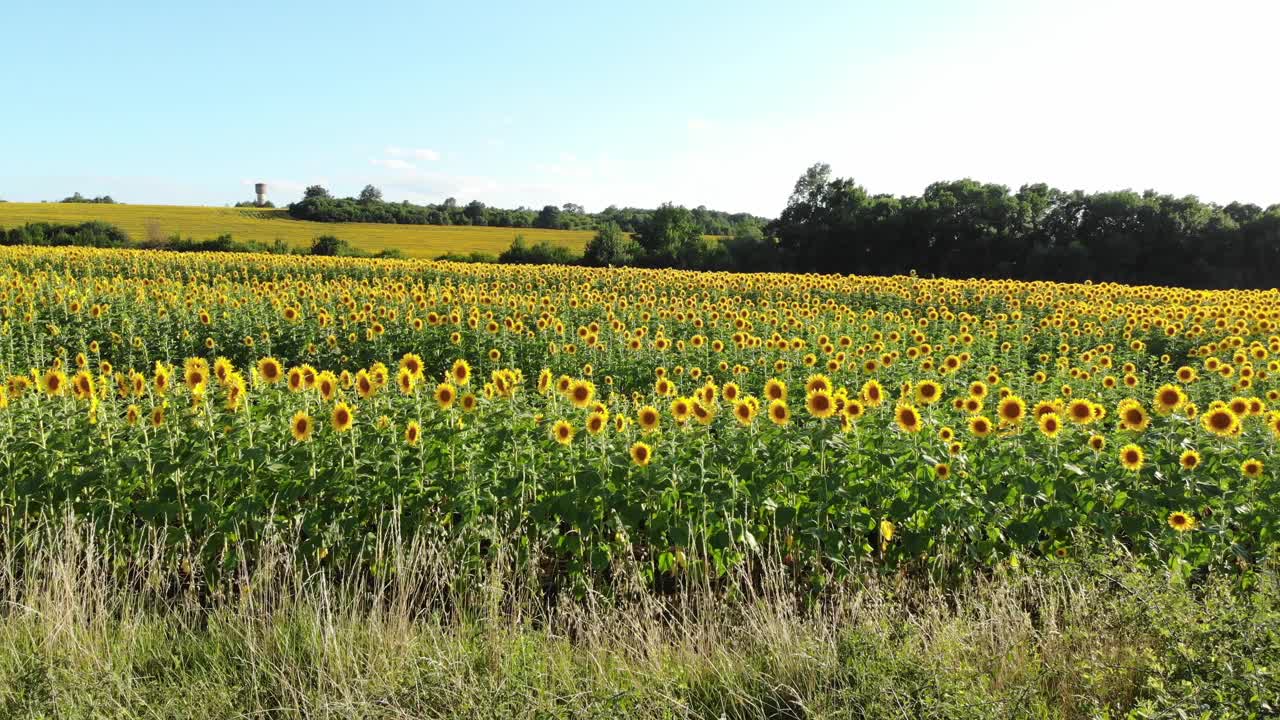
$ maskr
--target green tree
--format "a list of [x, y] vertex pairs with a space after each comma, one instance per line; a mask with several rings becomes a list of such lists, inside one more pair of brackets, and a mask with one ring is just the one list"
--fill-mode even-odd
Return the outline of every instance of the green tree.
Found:
[[382, 202], [383, 198], [382, 192], [376, 187], [368, 183], [362, 190], [358, 197], [359, 202], [364, 205], [370, 205]]
[[318, 256], [336, 256], [346, 254], [349, 250], [349, 243], [332, 235], [323, 235], [315, 238], [311, 247], [310, 254]]
[[656, 209], [640, 233], [639, 243], [645, 251], [646, 259], [650, 264], [691, 267], [702, 247], [702, 234], [690, 211], [686, 208], [667, 202]]
[[639, 244], [620, 229], [616, 223], [606, 222], [600, 227], [595, 235], [585, 248], [584, 260], [587, 264], [597, 266], [624, 266], [633, 264], [641, 253], [642, 249]]
[[546, 205], [538, 214], [533, 223], [534, 228], [557, 229], [562, 229], [561, 215], [562, 213], [561, 209], [553, 205]]

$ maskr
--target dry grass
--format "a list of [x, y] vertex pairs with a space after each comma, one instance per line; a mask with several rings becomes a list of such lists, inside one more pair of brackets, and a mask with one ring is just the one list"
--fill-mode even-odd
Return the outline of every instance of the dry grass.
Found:
[[229, 232], [235, 240], [270, 244], [278, 238], [294, 247], [308, 247], [317, 235], [331, 234], [348, 241], [353, 247], [372, 253], [396, 248], [409, 257], [432, 258], [451, 252], [466, 254], [475, 251], [497, 254], [508, 248], [516, 234], [522, 234], [531, 244], [545, 240], [580, 251], [594, 234], [589, 231], [568, 231], [521, 228], [377, 224], [369, 223], [321, 223], [289, 219], [285, 210], [185, 206], [54, 203], [0, 203], [0, 227], [12, 227], [31, 222], [79, 223], [95, 220], [111, 223], [126, 231], [134, 241], [168, 237], [175, 233], [198, 240], [210, 239]]
[[[1187, 673], [1176, 648], [1199, 653], [1205, 620], [1228, 622], [1227, 612], [1250, 611], [1247, 626], [1264, 633], [1276, 631], [1274, 592], [1265, 606], [1247, 597], [1216, 607], [1146, 571], [1054, 566], [1044, 571], [977, 580], [956, 589], [886, 579], [843, 589], [815, 608], [798, 601], [781, 575], [769, 575], [761, 593], [730, 599], [704, 586], [662, 599], [638, 587], [549, 606], [530, 577], [496, 559], [480, 572], [460, 571], [457, 550], [389, 540], [371, 552], [401, 569], [381, 583], [296, 568], [282, 545], [264, 552], [237, 592], [208, 596], [183, 588], [174, 570], [144, 558], [124, 571], [113, 551], [97, 546], [87, 526], [72, 522], [47, 526], [0, 551], [0, 717], [350, 718], [491, 717], [814, 718], [1019, 717], [1082, 718], [1141, 709], [1153, 712], [1207, 709], [1186, 687], [1172, 684]], [[1275, 660], [1276, 639], [1264, 647], [1239, 628], [1227, 628], [1259, 664]], [[1248, 710], [1226, 691], [1215, 711]], [[1225, 689], [1208, 677], [1200, 679], [1219, 694]]]

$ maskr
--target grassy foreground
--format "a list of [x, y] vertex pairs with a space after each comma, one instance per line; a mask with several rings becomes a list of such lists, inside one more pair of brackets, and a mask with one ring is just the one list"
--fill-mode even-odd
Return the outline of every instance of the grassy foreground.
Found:
[[389, 541], [374, 552], [402, 569], [391, 581], [352, 580], [292, 567], [289, 552], [263, 553], [235, 591], [210, 595], [186, 590], [169, 567], [144, 562], [123, 570], [81, 524], [66, 522], [3, 544], [0, 574], [0, 717], [234, 718], [491, 718], [906, 718], [1263, 717], [1274, 711], [1280, 691], [1280, 604], [1274, 575], [1262, 572], [1260, 585], [1246, 592], [1210, 578], [1190, 590], [1124, 561], [1044, 562], [949, 589], [906, 579], [847, 585], [813, 606], [795, 600], [781, 575], [767, 572], [756, 593], [732, 597], [702, 586], [660, 599], [645, 591], [561, 604], [547, 603], [518, 570], [496, 561], [480, 574], [456, 572], [447, 551]]
[[318, 235], [331, 234], [348, 241], [353, 247], [373, 253], [395, 248], [410, 257], [432, 258], [451, 252], [465, 254], [477, 251], [497, 254], [508, 248], [516, 234], [522, 234], [531, 244], [545, 240], [580, 251], [594, 234], [589, 231], [491, 227], [413, 225], [362, 223], [321, 223], [290, 219], [284, 210], [187, 206], [57, 203], [0, 203], [0, 227], [12, 227], [32, 222], [80, 223], [95, 220], [110, 223], [123, 229], [137, 242], [154, 236], [167, 237], [175, 233], [201, 241], [229, 232], [236, 240], [272, 243], [278, 238], [293, 246], [307, 248]]

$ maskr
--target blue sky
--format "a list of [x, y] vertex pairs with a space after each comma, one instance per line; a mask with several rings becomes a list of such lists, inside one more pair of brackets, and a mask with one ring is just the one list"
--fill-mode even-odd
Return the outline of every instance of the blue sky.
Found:
[[0, 13], [6, 30], [0, 56], [0, 198], [14, 201], [53, 200], [77, 191], [133, 203], [222, 205], [250, 197], [254, 180], [265, 180], [276, 203], [294, 201], [305, 185], [318, 182], [345, 196], [372, 182], [390, 199], [435, 203], [449, 196], [501, 206], [560, 204], [653, 206], [664, 201], [775, 215], [803, 169], [821, 160], [875, 192], [919, 194], [930, 181], [966, 177], [1009, 184], [1043, 181], [1068, 189], [1149, 188], [1216, 201], [1280, 202], [1278, 104], [1280, 2], [1021, 1], [572, 3], [278, 2], [10, 2]]

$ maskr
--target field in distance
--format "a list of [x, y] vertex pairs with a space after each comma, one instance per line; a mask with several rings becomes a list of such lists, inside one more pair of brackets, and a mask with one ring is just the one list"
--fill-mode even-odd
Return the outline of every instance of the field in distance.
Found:
[[580, 252], [593, 235], [591, 231], [526, 228], [309, 222], [291, 219], [283, 209], [234, 208], [195, 206], [0, 202], [0, 227], [9, 228], [32, 222], [79, 223], [96, 220], [113, 224], [126, 231], [135, 242], [177, 234], [203, 241], [230, 232], [235, 240], [271, 243], [278, 238], [292, 246], [306, 248], [319, 235], [331, 234], [349, 242], [353, 247], [373, 253], [387, 249], [397, 249], [409, 257], [432, 258], [451, 252], [465, 254], [475, 251], [497, 254], [508, 248], [516, 235], [521, 234], [532, 244], [545, 239]]

